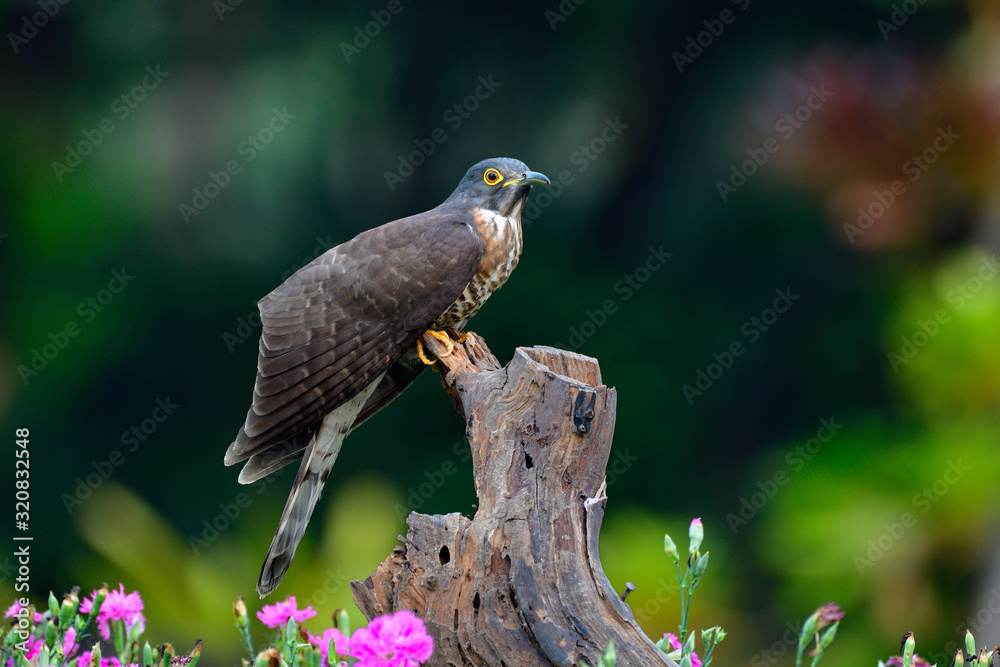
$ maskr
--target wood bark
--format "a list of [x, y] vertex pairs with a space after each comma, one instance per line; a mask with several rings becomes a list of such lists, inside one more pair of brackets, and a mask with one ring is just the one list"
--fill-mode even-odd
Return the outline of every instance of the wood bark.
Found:
[[599, 533], [607, 500], [605, 477], [615, 423], [616, 391], [602, 384], [596, 359], [548, 347], [518, 348], [511, 362], [502, 369], [481, 338], [472, 333], [448, 355], [446, 346], [428, 334], [422, 340], [428, 353], [437, 357], [443, 384], [465, 421], [473, 459], [478, 508], [472, 520], [458, 513], [434, 516], [410, 513], [406, 540], [366, 580], [351, 582], [354, 600], [367, 618], [408, 608], [422, 618], [436, 643], [430, 665], [503, 667], [596, 665], [613, 640], [620, 667], [674, 665], [637, 626], [631, 610], [605, 577], [598, 551]]

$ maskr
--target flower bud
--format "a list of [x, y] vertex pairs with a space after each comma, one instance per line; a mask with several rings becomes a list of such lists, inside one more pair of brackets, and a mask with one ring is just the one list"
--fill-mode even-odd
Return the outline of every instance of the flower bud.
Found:
[[696, 580], [701, 578], [704, 574], [707, 568], [709, 560], [709, 552], [706, 552], [696, 561], [694, 569], [694, 576]]
[[965, 642], [966, 652], [970, 655], [976, 655], [975, 644], [975, 640], [973, 635], [968, 628], [965, 637]]
[[665, 553], [676, 563], [680, 562], [677, 548], [675, 544], [668, 534], [665, 534], [664, 539], [664, 545]]
[[691, 522], [689, 529], [689, 538], [690, 542], [689, 551], [690, 554], [695, 554], [699, 548], [704, 538], [704, 531], [701, 519], [699, 518], [694, 518]]
[[101, 657], [100, 642], [96, 642], [93, 646], [91, 650], [91, 654], [89, 663], [87, 667], [99, 667], [101, 663]]
[[65, 595], [63, 598], [59, 613], [59, 626], [64, 630], [69, 628], [75, 617], [80, 604], [78, 593], [80, 587], [74, 587], [69, 594]]
[[108, 594], [108, 588], [106, 583], [102, 583], [102, 585], [95, 593], [94, 601], [93, 602], [90, 613], [90, 618], [96, 618]]
[[903, 637], [902, 648], [903, 655], [902, 656], [903, 664], [907, 666], [911, 664], [915, 650], [915, 640], [913, 632], [906, 632]]
[[335, 628], [348, 637], [351, 635], [350, 630], [350, 619], [346, 609], [340, 608], [333, 612], [333, 620]]
[[200, 638], [196, 643], [189, 655], [190, 662], [188, 663], [188, 667], [195, 667], [201, 654], [203, 642]]
[[244, 599], [242, 596], [238, 596], [237, 600], [233, 606], [234, 617], [238, 628], [244, 628], [248, 627], [249, 623], [247, 607], [246, 607]]

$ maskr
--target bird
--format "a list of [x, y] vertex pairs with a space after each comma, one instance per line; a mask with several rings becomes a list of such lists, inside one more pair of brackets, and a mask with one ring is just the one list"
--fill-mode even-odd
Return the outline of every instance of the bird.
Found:
[[425, 355], [420, 338], [426, 331], [443, 342], [449, 354], [470, 319], [507, 279], [517, 264], [522, 250], [522, 212], [533, 185], [551, 184], [549, 178], [512, 158], [491, 158], [471, 166], [452, 193], [436, 208], [374, 227], [316, 257], [258, 302], [262, 330], [252, 402], [244, 423], [224, 456], [226, 466], [245, 462], [237, 480], [246, 485], [302, 459], [255, 586], [261, 599], [274, 590], [288, 569], [346, 436], [404, 391], [433, 360]]

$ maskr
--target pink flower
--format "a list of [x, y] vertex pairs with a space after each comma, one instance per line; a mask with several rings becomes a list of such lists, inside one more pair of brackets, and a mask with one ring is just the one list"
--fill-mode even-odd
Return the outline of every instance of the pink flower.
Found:
[[[85, 651], [76, 661], [76, 667], [88, 667], [90, 663], [92, 655], [92, 651]], [[101, 659], [99, 667], [121, 667], [120, 661], [115, 657]]]
[[[671, 633], [665, 633], [664, 635], [668, 640], [673, 651], [679, 651], [683, 648], [677, 636]], [[692, 667], [702, 667], [702, 660], [693, 652], [691, 656]]]
[[70, 656], [75, 647], [77, 636], [77, 631], [75, 627], [70, 627], [64, 636], [62, 647], [64, 656]]
[[79, 613], [84, 614], [88, 614], [90, 613], [97, 595], [97, 591], [95, 590], [90, 594], [89, 598], [84, 598], [80, 603], [78, 610]]
[[297, 609], [297, 604], [294, 596], [290, 596], [283, 602], [276, 603], [275, 605], [265, 606], [256, 614], [260, 621], [270, 628], [275, 628], [283, 626], [287, 623], [289, 619], [293, 619], [297, 624], [313, 617], [318, 613], [309, 606], [302, 610]]
[[433, 652], [433, 640], [426, 631], [423, 621], [406, 609], [393, 614], [382, 616], [372, 620], [368, 628], [359, 628], [354, 634], [351, 640], [351, 649], [358, 660], [357, 667], [416, 667], [429, 659]]
[[30, 661], [39, 655], [42, 647], [42, 638], [34, 638], [29, 645], [29, 649], [25, 655], [25, 658]]
[[[885, 663], [887, 667], [902, 667], [903, 663], [903, 660], [901, 656], [893, 656]], [[912, 662], [913, 667], [930, 667], [930, 663], [924, 659], [915, 654], [914, 654]]]
[[[42, 647], [42, 638], [32, 638], [27, 642], [28, 649], [25, 654], [26, 661], [31, 661], [39, 655]], [[13, 667], [14, 662], [14, 658], [12, 655], [7, 662], [7, 667]]]
[[110, 591], [103, 603], [98, 614], [100, 635], [106, 640], [111, 640], [111, 630], [110, 625], [111, 621], [123, 621], [127, 634], [131, 635], [134, 630], [141, 632], [145, 625], [144, 617], [141, 612], [144, 607], [142, 599], [137, 591], [128, 594], [124, 593], [124, 585], [120, 584], [119, 589]]
[[316, 636], [309, 633], [309, 641], [318, 646], [323, 657], [322, 666], [327, 667], [337, 664], [330, 661], [329, 648], [332, 640], [334, 643], [334, 660], [337, 655], [344, 656], [350, 656], [350, 641], [348, 637], [335, 628], [330, 628], [323, 632], [323, 636]]
[[[15, 618], [23, 608], [17, 600], [5, 611], [4, 618]], [[34, 614], [34, 622], [37, 624], [41, 623], [44, 618], [42, 614], [36, 611]]]

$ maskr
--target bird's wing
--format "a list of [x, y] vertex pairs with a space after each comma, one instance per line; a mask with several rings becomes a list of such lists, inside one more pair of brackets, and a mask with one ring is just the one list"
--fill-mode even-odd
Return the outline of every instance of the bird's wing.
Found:
[[318, 257], [259, 302], [263, 330], [252, 407], [238, 436], [227, 452], [226, 465], [242, 461], [319, 423], [327, 413], [351, 399], [387, 370], [464, 291], [479, 264], [484, 249], [478, 236], [461, 215], [432, 211], [371, 229]]

